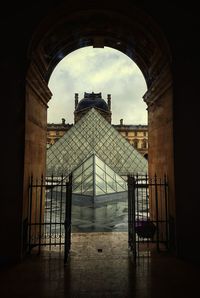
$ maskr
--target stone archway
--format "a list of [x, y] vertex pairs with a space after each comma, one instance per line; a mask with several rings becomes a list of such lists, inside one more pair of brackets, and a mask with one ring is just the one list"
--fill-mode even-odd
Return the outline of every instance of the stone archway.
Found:
[[[32, 42], [29, 48], [28, 57], [29, 63], [27, 75], [26, 96], [26, 119], [24, 185], [24, 210], [27, 210], [28, 183], [31, 173], [36, 177], [45, 172], [46, 150], [46, 138], [47, 106], [51, 96], [51, 92], [48, 87], [48, 81], [54, 68], [61, 59], [72, 51], [85, 46], [102, 47], [106, 46], [114, 48], [121, 51], [132, 59], [140, 68], [145, 78], [148, 90], [144, 96], [144, 99], [148, 106], [149, 146], [149, 152], [148, 156], [149, 164], [149, 174], [153, 176], [156, 172], [158, 176], [167, 173], [170, 186], [170, 213], [174, 216], [175, 212], [174, 207], [174, 178], [173, 169], [174, 165], [173, 156], [173, 121], [172, 106], [173, 102], [172, 89], [172, 80], [170, 68], [171, 61], [170, 52], [166, 40], [161, 31], [152, 19], [143, 12], [135, 7], [131, 7], [121, 8], [120, 5], [105, 8], [99, 7], [92, 8], [85, 3], [81, 7], [79, 2], [79, 7], [74, 6], [68, 7], [63, 6], [48, 15], [46, 19], [40, 24], [33, 37]], [[164, 142], [167, 136], [168, 142]]]

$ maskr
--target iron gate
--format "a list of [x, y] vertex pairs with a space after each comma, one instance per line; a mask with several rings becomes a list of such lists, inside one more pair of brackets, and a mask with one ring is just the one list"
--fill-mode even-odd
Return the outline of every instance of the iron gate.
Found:
[[135, 181], [134, 176], [128, 176], [128, 243], [130, 248], [133, 253], [134, 256], [136, 256], [136, 244], [135, 223], [134, 225], [135, 221]]
[[161, 251], [166, 251], [169, 247], [169, 229], [168, 206], [168, 186], [166, 176], [164, 176], [162, 180], [155, 175], [152, 179], [147, 176], [140, 176], [138, 175], [134, 176], [128, 175], [128, 201], [129, 207], [128, 218], [129, 246], [133, 254], [134, 258], [141, 256], [149, 256], [154, 251], [160, 252]]
[[45, 180], [42, 176], [40, 180], [31, 178], [29, 188], [28, 222], [28, 241], [27, 245], [29, 254], [34, 251], [40, 254], [42, 248], [50, 250], [54, 249], [64, 252], [64, 263], [66, 263], [70, 249], [71, 243], [71, 211], [72, 189], [72, 176], [70, 175], [67, 179], [62, 176], [60, 177], [54, 177], [53, 175]]
[[[54, 247], [64, 253], [64, 262], [66, 263], [69, 254], [71, 243], [71, 215], [72, 193], [72, 176], [70, 175], [67, 180], [63, 177], [55, 177], [51, 176], [50, 179], [44, 179], [43, 177], [39, 180], [31, 178], [29, 189], [28, 222], [27, 235], [27, 246], [29, 254], [33, 251], [39, 254], [43, 248], [50, 250]], [[142, 255], [148, 255], [154, 250], [158, 251], [167, 250], [169, 245], [169, 230], [168, 207], [168, 186], [166, 176], [162, 179], [159, 179], [155, 176], [152, 180], [147, 176], [134, 176], [128, 175], [128, 238], [129, 246], [135, 258]]]

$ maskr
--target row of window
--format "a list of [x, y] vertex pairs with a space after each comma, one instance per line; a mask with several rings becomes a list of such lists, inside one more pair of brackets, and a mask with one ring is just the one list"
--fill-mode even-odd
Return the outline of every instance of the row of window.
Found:
[[[148, 135], [147, 131], [139, 132], [135, 131], [131, 131], [131, 132], [126, 131], [124, 132], [120, 132], [123, 136], [125, 132], [125, 136], [127, 137], [138, 136], [146, 136]], [[47, 132], [47, 135], [50, 136], [60, 136], [65, 135], [63, 134], [67, 131], [61, 131], [51, 130]]]
[[[130, 131], [125, 131], [125, 135], [126, 137], [130, 136], [128, 137], [133, 136], [147, 136], [148, 134], [148, 132], [146, 131], [141, 131], [137, 132], [138, 131], [132, 131], [128, 132]], [[121, 133], [123, 133], [122, 131]]]
[[137, 141], [139, 140], [134, 140], [132, 144], [134, 148], [140, 149], [144, 149], [148, 148], [148, 143], [146, 139], [144, 140], [142, 140], [142, 142]]
[[50, 131], [46, 133], [48, 134], [46, 135], [51, 136], [63, 136], [65, 132], [66, 131]]

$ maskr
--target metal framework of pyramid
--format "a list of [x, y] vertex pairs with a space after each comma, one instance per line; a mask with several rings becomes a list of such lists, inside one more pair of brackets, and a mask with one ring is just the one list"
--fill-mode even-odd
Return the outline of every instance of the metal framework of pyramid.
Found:
[[90, 196], [94, 197], [102, 195], [110, 194], [114, 193], [125, 192], [127, 191], [127, 185], [126, 181], [117, 174], [108, 166], [101, 160], [93, 154], [81, 164], [78, 168], [73, 171], [73, 180], [72, 184], [73, 188], [72, 190], [73, 194], [77, 194], [85, 196]]
[[135, 149], [128, 142], [125, 138], [123, 138], [117, 130], [101, 116], [99, 112], [93, 108], [85, 115], [53, 145], [47, 149], [47, 161], [46, 168], [47, 176], [59, 176], [63, 175], [67, 176], [71, 173], [88, 158], [93, 154], [101, 160], [120, 176], [125, 176], [129, 174], [137, 174], [142, 175], [147, 173], [148, 167], [147, 160]]

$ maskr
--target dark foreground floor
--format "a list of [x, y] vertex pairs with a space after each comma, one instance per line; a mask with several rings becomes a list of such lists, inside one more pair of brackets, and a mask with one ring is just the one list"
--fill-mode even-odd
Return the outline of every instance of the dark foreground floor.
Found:
[[55, 251], [50, 254], [46, 253], [40, 256], [32, 256], [28, 258], [22, 263], [10, 268], [5, 269], [0, 271], [0, 298], [11, 297], [16, 298], [20, 297], [33, 298], [31, 297], [39, 298], [54, 297], [58, 298], [65, 297], [116, 297], [165, 298], [200, 297], [200, 272], [199, 268], [191, 264], [163, 254], [155, 254], [149, 258], [140, 258], [134, 265], [127, 247], [127, 233], [118, 233], [93, 233], [73, 234], [72, 239], [72, 247], [70, 256], [67, 265], [63, 267], [63, 259], [62, 255]]

